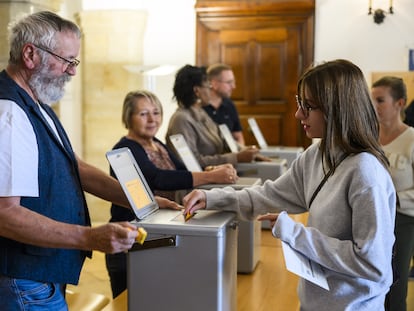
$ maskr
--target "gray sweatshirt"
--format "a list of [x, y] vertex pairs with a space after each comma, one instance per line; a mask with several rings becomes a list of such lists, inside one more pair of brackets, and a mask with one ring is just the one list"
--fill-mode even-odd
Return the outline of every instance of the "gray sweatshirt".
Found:
[[207, 208], [236, 211], [240, 218], [253, 219], [258, 215], [270, 212], [309, 213], [307, 226], [295, 222], [285, 213], [281, 213], [272, 231], [274, 236], [289, 244], [292, 248], [322, 266], [327, 278], [330, 290], [326, 290], [304, 279], [300, 279], [298, 292], [302, 310], [322, 311], [367, 310], [372, 311], [384, 310], [384, 299], [392, 282], [391, 254], [394, 241], [394, 228], [396, 199], [394, 187], [389, 173], [373, 155], [364, 153], [349, 156], [343, 161], [321, 189], [309, 209], [309, 201], [324, 175], [319, 144], [314, 144], [308, 148], [284, 175], [274, 181], [267, 181], [261, 186], [257, 186], [237, 191], [230, 187], [206, 191]]

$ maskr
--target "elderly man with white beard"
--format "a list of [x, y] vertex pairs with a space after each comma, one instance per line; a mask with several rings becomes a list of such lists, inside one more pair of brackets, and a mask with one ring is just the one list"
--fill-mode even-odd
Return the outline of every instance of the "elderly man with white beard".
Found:
[[[68, 138], [57, 117], [49, 106], [63, 97], [65, 85], [76, 72], [81, 34], [77, 25], [53, 13], [44, 11], [28, 15], [10, 27], [10, 56], [7, 68], [0, 73], [0, 264], [0, 299], [3, 310], [32, 310], [67, 310], [64, 292], [67, 283], [77, 284], [84, 259], [94, 250], [110, 253], [125, 252], [132, 246], [137, 235], [136, 227], [127, 222], [111, 223], [92, 228], [84, 195], [84, 190], [103, 199], [128, 207], [127, 200], [118, 182], [107, 174], [81, 160], [73, 151]], [[173, 205], [176, 203], [158, 198], [161, 205]]]

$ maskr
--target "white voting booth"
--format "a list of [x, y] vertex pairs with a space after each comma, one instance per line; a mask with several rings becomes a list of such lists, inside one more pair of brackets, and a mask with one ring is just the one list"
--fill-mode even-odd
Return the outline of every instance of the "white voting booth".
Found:
[[128, 310], [136, 310], [155, 311], [164, 310], [237, 311], [237, 238], [238, 224], [234, 213], [215, 211], [198, 211], [191, 219], [186, 222], [181, 211], [170, 210], [164, 209], [160, 210], [148, 185], [128, 147], [107, 152], [107, 157], [128, 199], [137, 220], [133, 222], [136, 226], [144, 228], [148, 233], [148, 237], [142, 245], [136, 243], [128, 253], [127, 268]]

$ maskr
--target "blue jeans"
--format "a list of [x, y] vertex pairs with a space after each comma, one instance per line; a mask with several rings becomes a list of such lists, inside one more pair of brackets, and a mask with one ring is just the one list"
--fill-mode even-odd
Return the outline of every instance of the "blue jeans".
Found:
[[48, 310], [67, 311], [68, 309], [64, 295], [64, 286], [54, 283], [45, 283], [28, 280], [11, 278], [4, 276], [0, 276], [0, 298], [1, 304], [0, 309], [6, 311], [44, 311]]

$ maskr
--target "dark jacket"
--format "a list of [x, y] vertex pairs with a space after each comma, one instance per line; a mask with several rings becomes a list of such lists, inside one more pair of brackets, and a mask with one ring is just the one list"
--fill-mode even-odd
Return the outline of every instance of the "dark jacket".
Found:
[[[168, 148], [168, 147], [155, 137], [154, 140], [161, 144], [167, 151], [172, 162], [174, 163], [176, 170], [159, 169], [152, 163], [143, 147], [137, 142], [123, 136], [118, 143], [116, 143], [113, 149], [128, 147], [131, 151], [145, 178], [152, 191], [157, 190], [172, 190], [191, 189], [193, 184], [192, 173], [187, 170], [185, 166]], [[112, 203], [111, 210], [111, 222], [120, 221], [130, 221], [135, 219], [134, 215], [130, 210]], [[111, 168], [110, 174], [116, 178], [115, 175]]]
[[[63, 144], [59, 141], [43, 116], [38, 106], [22, 88], [20, 88], [3, 70], [0, 74], [0, 99], [7, 99], [13, 101], [23, 109], [30, 121], [37, 139], [38, 151], [38, 175], [39, 197], [21, 197], [21, 205], [33, 211], [58, 221], [73, 224], [90, 225], [90, 220], [83, 191], [81, 185], [77, 162], [68, 138], [61, 124], [52, 109], [46, 105], [41, 105], [53, 121], [55, 125]], [[4, 237], [0, 237], [0, 274], [11, 277], [27, 279], [36, 281], [77, 284], [84, 259], [90, 253], [77, 250], [65, 249], [47, 248], [24, 244]]]

